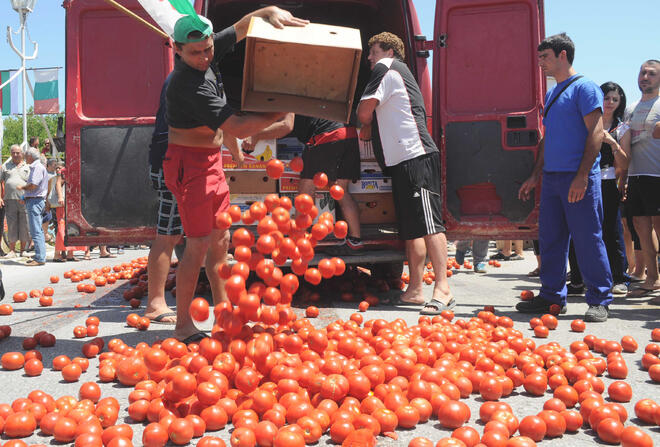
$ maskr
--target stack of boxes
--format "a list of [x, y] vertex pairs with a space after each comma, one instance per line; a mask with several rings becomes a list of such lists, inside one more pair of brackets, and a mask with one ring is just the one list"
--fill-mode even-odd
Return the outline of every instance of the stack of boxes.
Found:
[[359, 139], [361, 164], [360, 169], [360, 179], [349, 184], [349, 191], [359, 207], [359, 216], [361, 224], [375, 224], [392, 223], [396, 222], [392, 193], [392, 181], [390, 177], [386, 177], [375, 159], [371, 146]]
[[[229, 149], [223, 145], [222, 152], [223, 167], [230, 192], [230, 204], [239, 206], [242, 212], [249, 209], [250, 205], [257, 201], [263, 201], [267, 195], [278, 192], [277, 181], [268, 177], [265, 170], [268, 161], [277, 157], [276, 140], [265, 140], [259, 142], [251, 154], [245, 154], [245, 164], [239, 169], [233, 160]], [[239, 148], [242, 140], [238, 140]]]

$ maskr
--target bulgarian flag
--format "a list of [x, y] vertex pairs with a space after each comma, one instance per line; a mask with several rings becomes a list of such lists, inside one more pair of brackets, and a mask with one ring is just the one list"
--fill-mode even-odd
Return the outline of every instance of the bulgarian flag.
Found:
[[189, 15], [193, 17], [199, 17], [189, 0], [137, 0], [141, 5], [164, 32], [171, 36], [173, 35], [175, 22], [181, 17], [185, 15]]
[[[6, 85], [0, 90], [0, 109], [3, 115], [18, 114], [18, 83], [16, 79], [14, 79]], [[5, 84], [17, 71], [0, 71], [0, 85]]]
[[35, 70], [34, 74], [35, 78], [34, 95], [34, 114], [55, 114], [59, 113], [58, 82], [58, 69], [44, 69], [42, 70]]

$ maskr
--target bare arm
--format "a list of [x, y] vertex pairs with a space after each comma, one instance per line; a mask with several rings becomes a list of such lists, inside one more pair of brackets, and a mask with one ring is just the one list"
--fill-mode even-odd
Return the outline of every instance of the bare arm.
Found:
[[373, 119], [373, 114], [376, 108], [379, 104], [378, 99], [370, 98], [360, 102], [357, 109], [357, 115], [358, 119], [362, 125], [360, 129], [360, 139], [367, 141], [371, 139], [371, 126]]
[[249, 113], [251, 114], [239, 115], [233, 115], [222, 124], [221, 129], [238, 138], [245, 138], [258, 132], [286, 115], [283, 113]]
[[537, 156], [536, 161], [531, 174], [529, 178], [522, 184], [519, 190], [518, 195], [519, 199], [524, 201], [529, 199], [532, 191], [537, 185], [539, 181], [543, 168], [544, 164], [544, 136], [539, 143], [537, 152]]
[[653, 138], [658, 139], [660, 139], [660, 122], [657, 122], [654, 127], [654, 129], [652, 133]]
[[291, 113], [287, 113], [283, 119], [279, 120], [253, 135], [243, 140], [242, 149], [248, 152], [252, 152], [259, 141], [267, 139], [281, 138], [291, 133], [294, 127], [295, 114]]
[[568, 203], [574, 203], [582, 200], [586, 191], [588, 183], [588, 176], [602, 145], [603, 137], [602, 112], [599, 107], [583, 117], [588, 132], [583, 156], [577, 173], [569, 188], [568, 199]]
[[58, 176], [56, 181], [55, 184], [55, 188], [57, 196], [57, 199], [60, 206], [64, 206], [64, 197], [63, 190], [62, 177]]
[[242, 40], [246, 37], [251, 19], [253, 17], [258, 17], [266, 19], [276, 28], [283, 28], [285, 25], [290, 26], [304, 26], [310, 22], [296, 17], [295, 17], [289, 12], [275, 6], [270, 6], [268, 7], [262, 8], [246, 15], [233, 25], [236, 33], [236, 41], [238, 42]]
[[603, 133], [603, 143], [608, 144], [611, 148], [614, 158], [614, 164], [617, 170], [620, 169], [627, 169], [627, 162], [628, 164], [627, 154], [623, 150], [619, 142], [608, 132], [604, 130]]
[[627, 179], [628, 170], [629, 162], [631, 158], [631, 131], [629, 130], [621, 137], [620, 146], [621, 150], [623, 151], [626, 157], [626, 161], [625, 166], [620, 167], [622, 168], [617, 167], [616, 172], [618, 183], [618, 187], [621, 197], [625, 199]]

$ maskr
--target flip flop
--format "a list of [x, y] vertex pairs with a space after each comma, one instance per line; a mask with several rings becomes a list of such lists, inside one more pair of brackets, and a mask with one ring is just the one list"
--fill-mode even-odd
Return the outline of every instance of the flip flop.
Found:
[[157, 316], [150, 319], [152, 323], [161, 324], [173, 325], [176, 324], [176, 320], [174, 321], [164, 321], [164, 318], [175, 316], [176, 316], [176, 312], [171, 311], [173, 312], [165, 312], [158, 315]]
[[640, 298], [645, 297], [653, 293], [658, 291], [659, 290], [649, 289], [648, 289], [640, 287], [635, 289], [634, 289], [627, 293], [626, 297], [633, 298]]
[[188, 345], [188, 344], [198, 342], [209, 336], [204, 332], [200, 331], [180, 341], [185, 344]]
[[98, 256], [101, 258], [116, 258], [116, 255], [110, 254], [103, 256]]
[[[456, 303], [453, 296], [447, 304], [432, 299], [424, 303], [423, 307], [420, 311], [420, 315], [427, 315], [431, 316], [440, 315], [443, 311], [451, 309], [455, 307]], [[424, 310], [428, 307], [433, 307], [436, 309], [430, 310]]]
[[66, 262], [66, 259], [62, 258], [53, 258], [52, 262], [56, 262], [61, 263]]
[[77, 262], [81, 260], [75, 257], [70, 257], [72, 258], [66, 258], [66, 261], [73, 262]]
[[402, 307], [418, 307], [423, 305], [426, 303], [416, 303], [404, 301], [401, 299], [401, 295], [394, 297], [388, 301], [387, 302], [383, 302], [383, 304]]

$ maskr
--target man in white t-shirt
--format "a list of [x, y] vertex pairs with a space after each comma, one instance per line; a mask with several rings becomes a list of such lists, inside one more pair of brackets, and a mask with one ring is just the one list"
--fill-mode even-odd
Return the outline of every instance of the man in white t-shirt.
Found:
[[[393, 34], [385, 32], [372, 37], [369, 41], [369, 58], [372, 74], [358, 107], [358, 117], [363, 126], [360, 135], [363, 140], [372, 140], [374, 153], [382, 169], [392, 177], [393, 195], [399, 230], [399, 237], [405, 241], [410, 276], [409, 286], [400, 298], [400, 303], [423, 304], [421, 314], [436, 315], [456, 305], [446, 278], [447, 246], [442, 216], [441, 175], [439, 152], [427, 128], [427, 118], [423, 98], [417, 82], [404, 62], [404, 45], [400, 38]], [[433, 297], [428, 301], [424, 298], [422, 288], [423, 273], [427, 250], [436, 273]]]
[[631, 212], [635, 229], [639, 236], [647, 272], [646, 279], [642, 285], [628, 294], [633, 297], [641, 297], [660, 289], [660, 281], [658, 273], [657, 245], [653, 237], [653, 230], [660, 234], [660, 60], [648, 60], [642, 64], [638, 77], [638, 84], [642, 94], [641, 100], [633, 104], [627, 110], [625, 119], [631, 130], [624, 136], [623, 146], [630, 144], [631, 156], [628, 172], [627, 205]]

